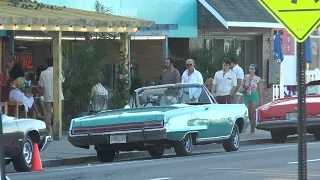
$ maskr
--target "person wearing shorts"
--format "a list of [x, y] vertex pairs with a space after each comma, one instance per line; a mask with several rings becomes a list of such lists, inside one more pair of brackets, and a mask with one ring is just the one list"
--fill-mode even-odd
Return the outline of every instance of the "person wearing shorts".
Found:
[[245, 75], [243, 82], [244, 90], [245, 90], [244, 95], [244, 102], [247, 106], [249, 111], [250, 127], [251, 127], [250, 131], [250, 135], [253, 135], [255, 131], [256, 125], [256, 121], [255, 110], [262, 101], [262, 90], [261, 79], [258, 74], [258, 70], [256, 65], [255, 64], [251, 64], [249, 68], [249, 74]]

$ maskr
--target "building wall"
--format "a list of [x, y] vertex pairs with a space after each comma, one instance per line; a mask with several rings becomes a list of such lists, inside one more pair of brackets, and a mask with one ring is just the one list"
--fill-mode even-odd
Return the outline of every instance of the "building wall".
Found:
[[[138, 67], [139, 74], [140, 78], [144, 81], [148, 80], [150, 82], [154, 81], [160, 77], [162, 73], [163, 65], [162, 63], [165, 57], [163, 52], [164, 50], [164, 45], [163, 40], [131, 40], [130, 45], [130, 54], [131, 58], [136, 58]], [[119, 55], [119, 44], [117, 40], [110, 40], [110, 42], [108, 45], [108, 60], [109, 64], [105, 65], [104, 70], [104, 85], [106, 85], [108, 89], [112, 90], [112, 85], [114, 73], [114, 68], [113, 64], [116, 65], [120, 62]]]
[[[228, 37], [229, 36], [249, 36], [247, 35], [254, 37], [262, 36], [262, 62], [263, 60], [261, 67], [262, 67], [262, 71], [260, 71], [260, 75], [262, 75], [263, 88], [262, 92], [263, 100], [262, 104], [272, 101], [273, 91], [273, 89], [268, 87], [267, 84], [267, 74], [268, 69], [267, 68], [267, 64], [268, 60], [273, 58], [273, 29], [253, 28], [232, 28], [226, 29], [223, 27], [207, 27], [205, 28], [199, 28], [198, 33], [198, 38], [190, 38], [189, 41], [189, 50], [200, 48], [203, 48], [204, 42], [204, 41], [207, 37], [222, 36]], [[246, 74], [248, 72], [247, 67], [242, 67], [244, 70]]]
[[164, 56], [163, 52], [164, 48], [163, 44], [163, 40], [131, 40], [131, 57], [133, 57], [137, 59], [138, 69], [140, 77], [141, 78], [145, 81], [146, 80], [150, 81], [151, 82], [157, 79], [161, 76], [163, 67], [162, 69], [163, 64], [162, 63], [165, 57]]
[[173, 56], [171, 55], [177, 56], [181, 56], [179, 57], [186, 56], [188, 54], [189, 50], [189, 38], [168, 38], [168, 45], [169, 57]]
[[267, 63], [269, 59], [273, 59], [273, 48], [274, 50], [273, 41], [273, 29], [270, 29], [270, 30], [263, 34], [263, 74], [263, 78], [262, 82], [263, 82], [262, 94], [263, 98], [262, 97], [263, 102], [262, 103], [264, 104], [272, 101], [273, 99], [273, 89], [271, 85], [270, 89], [267, 85], [268, 65]]

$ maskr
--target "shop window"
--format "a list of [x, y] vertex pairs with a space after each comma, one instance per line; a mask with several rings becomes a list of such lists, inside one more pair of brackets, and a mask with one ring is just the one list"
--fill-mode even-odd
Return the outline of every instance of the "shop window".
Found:
[[262, 58], [263, 46], [262, 47], [263, 39], [262, 34], [261, 36], [253, 37], [215, 37], [214, 39], [214, 43], [215, 49], [224, 49], [225, 52], [231, 49], [234, 49], [238, 55], [239, 56], [239, 60], [238, 64], [244, 69], [245, 73], [247, 73], [248, 67], [253, 63], [257, 65], [260, 71], [260, 76], [262, 76], [262, 72], [263, 62]]

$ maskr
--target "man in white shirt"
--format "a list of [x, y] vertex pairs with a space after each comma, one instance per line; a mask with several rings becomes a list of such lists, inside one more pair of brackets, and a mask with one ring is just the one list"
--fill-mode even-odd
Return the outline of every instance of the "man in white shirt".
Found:
[[233, 98], [232, 100], [232, 104], [239, 104], [240, 99], [242, 95], [242, 94], [238, 92], [242, 84], [242, 83], [244, 76], [244, 72], [242, 68], [237, 64], [237, 59], [232, 57], [230, 57], [231, 62], [230, 67], [235, 74], [236, 74], [237, 82], [237, 86], [235, 91], [236, 93]]
[[233, 98], [236, 92], [235, 90], [237, 85], [236, 74], [232, 71], [228, 68], [230, 68], [231, 60], [227, 58], [223, 60], [223, 69], [219, 71], [216, 72], [214, 78], [212, 87], [211, 92], [212, 94], [216, 93], [216, 99], [217, 103], [222, 104], [231, 104]]
[[[46, 124], [47, 128], [47, 133], [50, 135], [52, 135], [52, 126], [51, 122], [53, 114], [53, 60], [52, 58], [48, 58], [46, 61], [48, 68], [44, 71], [41, 72], [38, 84], [40, 86], [43, 88], [44, 112], [44, 120]], [[61, 100], [65, 99], [62, 93], [62, 88], [61, 91]], [[61, 73], [61, 81], [64, 82], [64, 79]]]
[[[195, 69], [194, 64], [195, 66], [195, 62], [193, 59], [189, 59], [186, 61], [186, 65], [187, 69], [183, 72], [181, 80], [181, 83], [196, 83], [203, 84], [203, 78], [201, 73]], [[182, 99], [182, 103], [194, 102], [198, 102], [198, 98], [200, 97], [201, 93], [201, 88], [194, 87], [196, 88], [183, 88], [182, 95], [181, 93]]]

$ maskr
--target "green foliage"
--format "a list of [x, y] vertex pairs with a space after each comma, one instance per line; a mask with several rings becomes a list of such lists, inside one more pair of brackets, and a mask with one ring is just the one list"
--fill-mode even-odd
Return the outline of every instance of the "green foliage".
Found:
[[138, 67], [137, 59], [136, 57], [132, 57], [130, 61], [130, 66], [129, 64], [130, 72], [130, 82], [132, 82], [135, 78], [139, 78], [139, 74]]
[[[112, 10], [112, 8], [107, 7], [102, 4], [101, 4], [99, 0], [96, 0], [95, 3], [94, 7], [96, 11], [96, 12], [104, 14], [111, 14]], [[98, 36], [107, 38], [108, 39], [114, 39], [118, 37], [119, 37], [119, 33], [110, 33], [102, 32], [104, 33], [98, 32], [100, 33], [95, 33], [99, 35]]]
[[175, 62], [175, 66], [179, 71], [182, 74], [186, 68], [185, 61], [190, 58], [190, 59], [194, 59], [196, 63], [196, 69], [200, 71], [202, 74], [204, 81], [209, 78], [213, 78], [215, 73], [216, 72], [222, 69], [222, 62], [225, 57], [233, 57], [238, 58], [237, 52], [236, 49], [232, 48], [225, 52], [223, 48], [219, 48], [216, 47], [209, 49], [202, 48], [194, 49], [189, 52], [189, 56], [182, 57], [180, 56], [172, 56], [172, 58], [176, 60]]
[[18, 7], [20, 6], [22, 8], [27, 9], [42, 10], [40, 9], [45, 8], [53, 10], [62, 10], [67, 7], [64, 7], [66, 6], [62, 7], [50, 5], [46, 5], [42, 3], [38, 3], [37, 1], [25, 0], [9, 0], [10, 4], [7, 4], [14, 7]]
[[109, 106], [108, 104], [109, 109], [119, 109], [124, 108], [124, 106], [128, 104], [128, 101], [130, 97], [129, 92], [129, 73], [127, 68], [125, 68], [129, 66], [128, 65], [127, 63], [126, 65], [125, 56], [124, 54], [121, 61], [117, 67], [117, 70], [115, 74], [114, 89], [114, 90], [111, 97], [108, 102]]
[[94, 85], [102, 81], [103, 75], [101, 69], [102, 65], [107, 63], [107, 45], [108, 41], [104, 40], [94, 40], [89, 41], [85, 41], [78, 43], [64, 42], [62, 43], [63, 51], [63, 69], [65, 77], [65, 81], [63, 87], [65, 91], [65, 95], [69, 102], [72, 102], [72, 109], [78, 112], [82, 112], [87, 110], [88, 104], [91, 97], [91, 91]]

